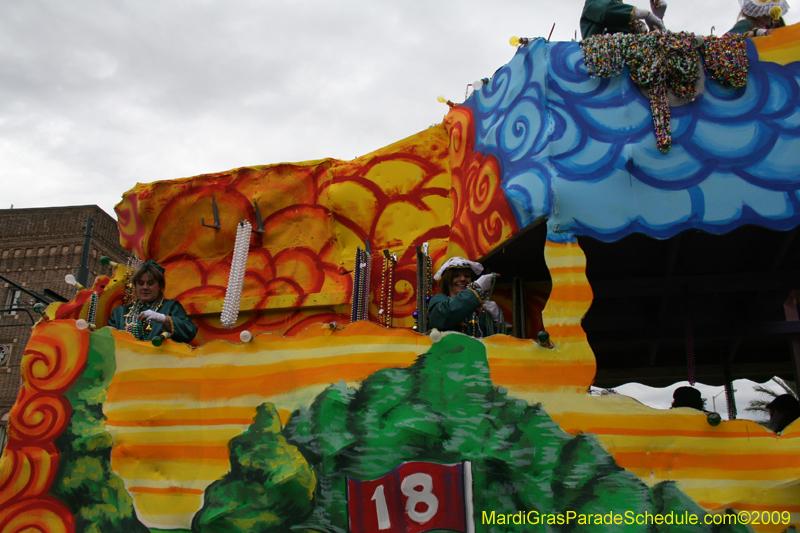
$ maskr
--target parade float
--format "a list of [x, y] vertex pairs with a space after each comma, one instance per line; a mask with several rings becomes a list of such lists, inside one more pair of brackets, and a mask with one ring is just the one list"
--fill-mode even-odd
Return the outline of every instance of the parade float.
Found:
[[[22, 363], [23, 385], [9, 421], [8, 443], [0, 460], [0, 528], [3, 532], [176, 531], [786, 531], [800, 524], [800, 424], [777, 434], [748, 419], [717, 422], [696, 409], [655, 410], [622, 395], [587, 395], [598, 366], [581, 322], [594, 300], [580, 237], [615, 243], [635, 234], [663, 240], [691, 229], [722, 236], [748, 226], [784, 231], [800, 227], [800, 61], [800, 26], [791, 26], [752, 41], [711, 37], [699, 48], [679, 33], [633, 42], [609, 39], [598, 45], [523, 39], [511, 61], [479, 84], [463, 104], [452, 104], [442, 123], [353, 161], [322, 160], [261, 166], [135, 186], [116, 207], [122, 244], [132, 252], [132, 260], [64, 304], [53, 304], [35, 327]], [[543, 237], [520, 261], [545, 268], [543, 275], [503, 278], [495, 293], [511, 334], [479, 338], [427, 330], [425, 302], [435, 288], [430, 276], [449, 256], [495, 259], [517, 240], [535, 231]], [[126, 299], [127, 276], [139, 260], [155, 260], [166, 268], [166, 296], [180, 301], [200, 330], [190, 346], [162, 338], [153, 344], [105, 326], [112, 310]], [[644, 74], [626, 53], [635, 43], [654, 65]], [[666, 103], [682, 96], [685, 106]]]

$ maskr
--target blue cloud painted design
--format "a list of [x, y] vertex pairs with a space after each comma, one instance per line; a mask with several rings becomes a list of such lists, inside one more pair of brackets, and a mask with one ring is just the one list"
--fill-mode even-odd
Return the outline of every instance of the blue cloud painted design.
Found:
[[672, 147], [666, 155], [657, 150], [649, 103], [625, 72], [612, 79], [589, 78], [578, 43], [551, 43], [538, 39], [518, 50], [511, 61], [496, 72], [491, 81], [464, 102], [475, 113], [476, 149], [499, 158], [505, 192], [521, 228], [547, 218], [550, 240], [572, 240], [574, 235], [587, 235], [605, 241], [615, 241], [635, 231], [666, 239], [690, 227], [721, 234], [747, 223], [782, 230], [800, 225], [800, 61], [785, 66], [759, 61], [753, 43], [747, 42], [750, 70], [746, 87], [733, 90], [707, 78], [704, 92], [691, 104], [672, 109]]

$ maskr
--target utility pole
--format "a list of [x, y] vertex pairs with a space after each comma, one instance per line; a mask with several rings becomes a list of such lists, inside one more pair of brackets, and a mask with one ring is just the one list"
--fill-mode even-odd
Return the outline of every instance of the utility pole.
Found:
[[81, 265], [77, 268], [76, 281], [84, 287], [89, 287], [89, 270], [88, 266], [89, 262], [89, 256], [91, 244], [94, 219], [91, 217], [87, 217], [85, 228], [84, 242], [82, 252], [82, 256]]

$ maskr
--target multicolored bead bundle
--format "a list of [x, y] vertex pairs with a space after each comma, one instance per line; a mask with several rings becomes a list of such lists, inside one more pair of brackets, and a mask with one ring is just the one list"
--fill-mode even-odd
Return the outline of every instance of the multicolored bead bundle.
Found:
[[138, 340], [142, 341], [146, 340], [152, 328], [149, 320], [143, 320], [141, 322], [138, 318], [140, 313], [145, 310], [149, 309], [157, 312], [161, 307], [163, 303], [163, 298], [150, 304], [146, 304], [138, 300], [131, 306], [128, 313], [124, 315], [125, 321], [124, 329], [130, 333]]
[[231, 268], [221, 315], [221, 322], [223, 326], [230, 329], [235, 325], [239, 313], [242, 290], [246, 272], [246, 266], [249, 253], [249, 249], [252, 230], [249, 221], [240, 221], [237, 232], [231, 263]]
[[369, 243], [366, 242], [367, 250], [363, 250], [358, 246], [356, 252], [354, 266], [353, 293], [351, 304], [351, 322], [362, 320], [368, 320], [369, 316], [369, 300], [370, 296], [369, 289], [371, 265], [371, 253], [369, 250]]
[[749, 65], [745, 40], [742, 35], [732, 33], [716, 38], [707, 37], [702, 48], [705, 69], [710, 77], [728, 86], [738, 88], [746, 86]]
[[[665, 31], [640, 34], [615, 34], [594, 36], [580, 43], [589, 75], [593, 77], [616, 77], [627, 65], [633, 83], [649, 89], [657, 147], [663, 152], [668, 152], [672, 142], [670, 122], [671, 116], [668, 97], [668, 88], [677, 96], [692, 102], [696, 97], [695, 85], [699, 76], [699, 49], [694, 33]], [[735, 87], [742, 87], [746, 81], [748, 66], [745, 44], [741, 36], [727, 35], [720, 38], [706, 37], [702, 48], [709, 77]]]
[[394, 278], [397, 256], [396, 254], [391, 254], [388, 250], [384, 250], [384, 259], [381, 282], [379, 321], [386, 327], [392, 327], [393, 323]]

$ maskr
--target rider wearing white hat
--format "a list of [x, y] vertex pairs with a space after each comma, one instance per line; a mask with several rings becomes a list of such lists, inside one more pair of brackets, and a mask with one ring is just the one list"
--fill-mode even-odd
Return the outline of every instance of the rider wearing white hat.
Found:
[[785, 26], [785, 22], [782, 17], [789, 11], [789, 6], [786, 0], [738, 0], [741, 9], [738, 22], [728, 33], [734, 33], [742, 35], [746, 38], [770, 35], [772, 29]]
[[453, 257], [445, 262], [434, 276], [435, 280], [439, 281], [440, 293], [433, 296], [428, 303], [428, 319], [430, 327], [445, 331], [460, 331], [476, 337], [484, 337], [494, 333], [495, 326], [502, 322], [502, 314], [497, 304], [489, 299], [496, 275], [492, 274], [481, 275], [484, 269], [481, 264], [459, 257]]

